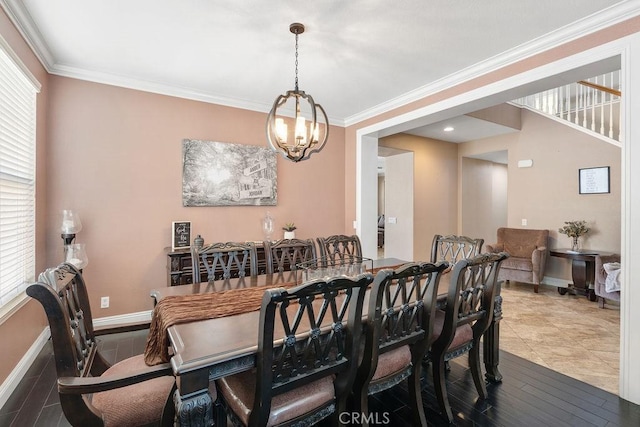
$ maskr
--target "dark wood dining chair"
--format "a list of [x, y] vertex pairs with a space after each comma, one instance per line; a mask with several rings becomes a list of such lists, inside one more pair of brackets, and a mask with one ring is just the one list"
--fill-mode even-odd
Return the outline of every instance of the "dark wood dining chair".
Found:
[[362, 251], [360, 239], [357, 235], [333, 235], [328, 237], [321, 237], [317, 238], [320, 253], [320, 257], [325, 266], [329, 266], [342, 265], [360, 261], [362, 258]]
[[265, 250], [267, 268], [266, 272], [269, 274], [296, 270], [298, 264], [308, 262], [316, 258], [316, 249], [313, 240], [309, 239], [304, 240], [298, 239], [284, 239], [276, 241], [264, 241], [263, 243]]
[[331, 415], [332, 426], [340, 424], [339, 417], [346, 409], [347, 398], [351, 390], [357, 368], [362, 328], [363, 302], [367, 287], [373, 280], [373, 276], [367, 273], [352, 278], [344, 277], [311, 281], [290, 289], [279, 288], [266, 291], [262, 301], [258, 331], [258, 345], [255, 369], [217, 380], [218, 390], [234, 425], [250, 426], [297, 425], [311, 425]]
[[481, 251], [485, 240], [481, 238], [474, 238], [458, 235], [435, 235], [432, 242], [431, 251], [431, 263], [442, 262], [447, 262], [450, 266], [442, 273], [440, 284], [441, 289], [438, 294], [444, 293], [448, 287], [451, 279], [450, 272], [456, 262], [462, 259], [469, 258], [478, 255]]
[[470, 258], [477, 255], [482, 251], [482, 247], [484, 243], [484, 239], [480, 238], [475, 239], [467, 236], [449, 235], [435, 235], [432, 242], [431, 253], [431, 263], [444, 261], [448, 262], [452, 267], [458, 261], [465, 258]]
[[444, 307], [437, 307], [434, 314], [433, 341], [428, 356], [432, 363], [434, 388], [441, 411], [450, 423], [454, 421], [446, 389], [445, 362], [467, 353], [469, 354], [469, 365], [476, 389], [481, 399], [485, 399], [487, 395], [486, 386], [482, 375], [480, 359], [480, 339], [493, 320], [495, 298], [498, 287], [497, 279], [501, 263], [509, 256], [505, 251], [500, 253], [487, 253], [460, 260], [452, 268], [450, 282]]
[[225, 279], [249, 276], [256, 276], [258, 273], [256, 246], [253, 242], [226, 242], [224, 243], [213, 243], [200, 248], [192, 247], [191, 251], [192, 265], [193, 283], [199, 283], [203, 281], [201, 270], [202, 266], [207, 274], [207, 281], [211, 282], [215, 280]]
[[[106, 426], [173, 425], [175, 413], [172, 392], [175, 387], [175, 378], [169, 363], [148, 367], [145, 363], [142, 355], [132, 357], [112, 365], [100, 354], [96, 337], [100, 334], [93, 327], [92, 315], [86, 288], [81, 272], [71, 264], [65, 263], [42, 274], [38, 282], [27, 287], [26, 293], [42, 305], [48, 318], [55, 360], [60, 403], [66, 419], [74, 426]], [[122, 331], [112, 328], [108, 332], [124, 332], [134, 329], [126, 326]]]
[[390, 388], [407, 379], [410, 401], [414, 425], [427, 426], [421, 395], [421, 383], [422, 361], [431, 343], [436, 293], [441, 272], [449, 266], [446, 262], [437, 264], [427, 263], [412, 263], [406, 264], [395, 270], [384, 269], [378, 272], [370, 292], [368, 313], [365, 325], [365, 338], [363, 354], [354, 385], [353, 400], [355, 407], [354, 412], [361, 414], [362, 425], [369, 425], [368, 396]]

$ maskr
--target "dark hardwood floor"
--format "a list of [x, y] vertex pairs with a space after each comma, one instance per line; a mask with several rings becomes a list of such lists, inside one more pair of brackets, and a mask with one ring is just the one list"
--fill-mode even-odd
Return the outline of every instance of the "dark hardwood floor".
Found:
[[[640, 406], [632, 404], [612, 394], [502, 351], [500, 369], [505, 379], [499, 384], [488, 384], [489, 398], [484, 401], [479, 400], [469, 371], [466, 367], [467, 357], [463, 356], [451, 362], [451, 370], [448, 375], [449, 396], [458, 426], [640, 426]], [[55, 384], [55, 370], [51, 344], [47, 343], [13, 394], [0, 411], [0, 426], [69, 426], [61, 410]], [[406, 404], [408, 397], [406, 386], [402, 385], [372, 397], [369, 405], [374, 421], [393, 426], [410, 425], [410, 412]], [[101, 345], [104, 353], [112, 362], [143, 352], [147, 331], [138, 331], [101, 337]], [[431, 380], [428, 376], [424, 378], [423, 399], [429, 423], [434, 426], [448, 425], [439, 414]]]

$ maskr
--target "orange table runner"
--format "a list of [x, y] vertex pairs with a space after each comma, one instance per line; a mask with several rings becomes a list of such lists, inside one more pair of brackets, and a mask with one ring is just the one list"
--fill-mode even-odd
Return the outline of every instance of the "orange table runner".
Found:
[[[295, 286], [295, 282], [287, 282], [271, 285], [252, 287], [200, 294], [167, 296], [161, 299], [155, 306], [147, 339], [144, 356], [145, 363], [150, 366], [170, 361], [169, 350], [168, 328], [177, 324], [229, 316], [255, 311], [260, 309], [265, 290], [275, 288], [289, 288]], [[383, 269], [393, 269], [399, 266], [391, 266], [380, 268], [371, 269], [372, 275]]]
[[144, 357], [146, 365], [153, 365], [168, 362], [170, 357], [168, 353], [169, 343], [167, 331], [169, 327], [177, 324], [229, 316], [259, 310], [265, 290], [273, 288], [294, 286], [296, 283], [283, 283], [276, 286], [272, 285], [223, 291], [219, 292], [190, 295], [168, 296], [160, 300], [155, 307], [152, 317], [149, 334], [147, 339]]

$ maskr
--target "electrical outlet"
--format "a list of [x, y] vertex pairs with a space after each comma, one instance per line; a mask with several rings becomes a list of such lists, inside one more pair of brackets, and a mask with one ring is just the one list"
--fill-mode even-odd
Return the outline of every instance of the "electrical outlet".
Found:
[[528, 222], [527, 219], [522, 219], [521, 221], [521, 225], [523, 226], [527, 226]]
[[108, 308], [110, 303], [109, 298], [108, 296], [103, 296], [105, 297], [101, 297], [101, 308]]

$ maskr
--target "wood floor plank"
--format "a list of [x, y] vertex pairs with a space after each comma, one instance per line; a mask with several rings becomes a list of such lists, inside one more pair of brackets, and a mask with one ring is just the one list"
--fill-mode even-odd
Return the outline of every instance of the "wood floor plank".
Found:
[[17, 414], [17, 410], [13, 412], [8, 412], [1, 414], [0, 415], [0, 426], [10, 426], [15, 418]]
[[43, 407], [35, 423], [34, 422], [34, 427], [58, 427], [60, 420], [63, 415], [62, 410], [60, 405], [51, 405]]
[[[488, 397], [485, 401], [479, 399], [468, 368], [466, 356], [458, 358], [450, 362], [451, 371], [447, 373], [447, 389], [457, 426], [467, 427], [488, 426], [494, 427], [567, 426], [591, 427], [640, 426], [640, 406], [629, 403], [615, 395], [563, 375], [503, 351], [500, 366], [504, 379], [502, 383], [487, 385]], [[50, 344], [46, 344], [30, 371], [30, 375], [25, 376], [0, 412], [0, 426], [70, 426], [62, 413], [57, 395], [55, 369]], [[409, 425], [411, 421], [411, 410], [407, 407], [408, 397], [406, 381], [394, 388], [370, 397], [370, 409], [378, 414], [378, 419], [388, 415], [391, 426]], [[112, 361], [140, 353], [144, 346], [146, 331], [123, 334], [117, 334], [102, 343]], [[435, 395], [430, 367], [426, 367], [424, 371], [422, 399], [430, 427], [437, 427], [449, 425], [440, 413]]]
[[[548, 370], [544, 373], [538, 368], [547, 369], [536, 365], [535, 374], [531, 373], [531, 370], [518, 364], [516, 369], [508, 370], [510, 377], [519, 377], [526, 381], [528, 385], [540, 388], [546, 393], [554, 395], [558, 398], [566, 401], [596, 416], [606, 420], [610, 423], [620, 424], [620, 417], [619, 402], [627, 402], [615, 395], [599, 389], [584, 391], [585, 384], [571, 378], [569, 383], [561, 381], [557, 381], [562, 375], [554, 371]], [[510, 365], [510, 361], [506, 360], [501, 364], [506, 368]], [[607, 393], [605, 401], [602, 398], [602, 392]], [[640, 409], [636, 415], [636, 417], [640, 417]], [[573, 384], [577, 387], [571, 387], [567, 384]]]

